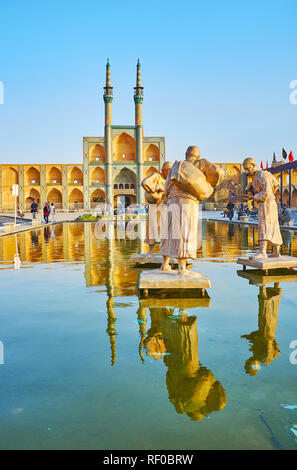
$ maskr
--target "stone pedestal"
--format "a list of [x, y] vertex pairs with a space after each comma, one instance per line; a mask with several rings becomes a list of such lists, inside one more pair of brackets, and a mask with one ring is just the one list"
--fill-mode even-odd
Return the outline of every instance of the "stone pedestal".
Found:
[[[158, 253], [154, 253], [150, 255], [149, 256], [146, 252], [145, 254], [141, 254], [137, 255], [131, 257], [129, 261], [130, 264], [141, 265], [155, 265], [155, 267], [159, 267], [162, 265], [163, 261], [163, 256]], [[170, 264], [176, 264], [177, 266], [177, 259], [175, 258], [170, 258]]]
[[278, 256], [280, 257], [263, 258], [255, 259], [255, 260], [247, 258], [238, 258], [236, 263], [243, 265], [243, 269], [246, 270], [246, 266], [252, 267], [267, 272], [272, 269], [288, 268], [293, 267], [297, 267], [297, 258], [289, 256]]
[[174, 289], [177, 290], [184, 289], [182, 290], [195, 289], [203, 289], [211, 287], [210, 281], [206, 276], [201, 273], [190, 272], [185, 275], [179, 275], [176, 271], [170, 272], [163, 271], [159, 269], [160, 270], [153, 270], [142, 272], [139, 278], [138, 288], [145, 293], [148, 293], [148, 291], [159, 289], [166, 290], [170, 290]]

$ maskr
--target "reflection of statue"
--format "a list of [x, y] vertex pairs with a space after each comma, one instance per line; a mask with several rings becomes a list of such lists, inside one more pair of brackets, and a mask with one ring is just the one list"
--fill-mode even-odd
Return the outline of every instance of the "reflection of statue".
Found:
[[160, 241], [166, 215], [166, 199], [164, 189], [165, 180], [172, 165], [172, 162], [165, 162], [162, 167], [161, 174], [157, 172], [154, 172], [142, 180], [142, 187], [144, 188], [146, 201], [149, 205], [149, 208], [146, 226], [146, 236], [145, 241], [149, 246], [148, 257], [153, 253], [154, 245]]
[[199, 420], [213, 412], [224, 408], [226, 404], [226, 397], [225, 390], [215, 378], [211, 371], [199, 363], [198, 350], [197, 317], [188, 317], [185, 309], [180, 309], [178, 315], [173, 319], [169, 317], [173, 315], [173, 309], [163, 308], [150, 308], [151, 320], [151, 326], [144, 341], [147, 354], [157, 359], [164, 356], [164, 362], [168, 368], [167, 372], [166, 381], [169, 398], [173, 404], [177, 413], [185, 413], [194, 421]]
[[275, 283], [274, 288], [265, 287], [263, 286], [259, 288], [258, 303], [259, 301], [258, 326], [258, 330], [246, 335], [241, 336], [250, 341], [251, 345], [252, 357], [247, 360], [245, 364], [245, 369], [248, 374], [254, 375], [258, 372], [260, 361], [262, 364], [269, 365], [279, 354], [278, 344], [275, 339], [275, 335], [277, 327], [279, 306], [282, 295], [282, 289], [279, 288], [278, 283]]
[[244, 168], [248, 176], [253, 177], [251, 182], [245, 189], [253, 194], [251, 195], [242, 195], [242, 197], [249, 199], [253, 199], [259, 204], [258, 213], [258, 236], [260, 247], [259, 253], [251, 259], [259, 259], [267, 257], [266, 251], [268, 242], [273, 246], [273, 252], [272, 256], [276, 257], [280, 256], [280, 247], [282, 243], [282, 238], [279, 226], [277, 204], [276, 205], [275, 194], [279, 185], [277, 180], [269, 171], [258, 171], [256, 163], [252, 158], [246, 158], [243, 163]]
[[165, 191], [167, 198], [168, 229], [163, 233], [163, 237], [160, 248], [160, 252], [163, 256], [163, 264], [161, 269], [167, 271], [172, 271], [169, 264], [170, 256], [178, 258], [179, 269], [177, 273], [185, 275], [192, 275], [186, 268], [187, 258], [196, 259], [197, 255], [198, 235], [198, 204], [200, 200], [207, 199], [212, 193], [214, 188], [220, 181], [222, 177], [220, 169], [204, 159], [200, 160], [200, 151], [195, 145], [187, 148], [185, 162], [175, 162], [168, 174], [165, 184]]

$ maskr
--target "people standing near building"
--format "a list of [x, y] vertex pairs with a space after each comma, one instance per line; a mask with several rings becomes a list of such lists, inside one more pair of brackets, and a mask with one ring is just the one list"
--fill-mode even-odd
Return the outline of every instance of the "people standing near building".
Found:
[[280, 223], [284, 225], [288, 225], [288, 224], [292, 219], [292, 212], [290, 208], [289, 208], [287, 204], [283, 204], [283, 210], [280, 217]]
[[234, 215], [234, 204], [231, 199], [227, 205], [228, 215], [229, 220], [232, 220]]
[[31, 205], [31, 209], [32, 217], [34, 220], [36, 217], [37, 212], [38, 214], [38, 204], [36, 200], [35, 199]]
[[44, 206], [43, 211], [45, 223], [48, 223], [48, 218], [50, 213], [50, 209], [49, 204], [47, 201]]
[[51, 203], [50, 209], [51, 221], [54, 222], [55, 220], [55, 208], [54, 203]]

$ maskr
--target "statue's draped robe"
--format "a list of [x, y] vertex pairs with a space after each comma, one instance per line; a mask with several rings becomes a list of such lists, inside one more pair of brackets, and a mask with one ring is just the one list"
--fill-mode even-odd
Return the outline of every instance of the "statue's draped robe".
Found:
[[146, 232], [145, 243], [152, 245], [161, 241], [166, 214], [166, 200], [164, 190], [165, 181], [160, 173], [154, 172], [142, 180], [142, 185], [145, 191], [145, 198], [149, 207], [146, 228]]
[[251, 189], [254, 194], [255, 201], [259, 204], [258, 213], [258, 237], [259, 241], [266, 241], [273, 245], [281, 245], [283, 242], [279, 226], [277, 203], [276, 205], [275, 194], [279, 186], [277, 180], [269, 171], [257, 171], [246, 189]]
[[[165, 183], [165, 191], [167, 198], [167, 219], [164, 227], [163, 238], [160, 247], [160, 253], [164, 256], [170, 256], [180, 258], [185, 258], [196, 259], [199, 246], [198, 227], [199, 219], [198, 215], [199, 209], [199, 200], [179, 186], [171, 179], [171, 174], [172, 170], [170, 170]], [[200, 170], [205, 175], [206, 179], [205, 184], [213, 187], [221, 181], [220, 169], [205, 159], [196, 161], [194, 166], [201, 166]]]

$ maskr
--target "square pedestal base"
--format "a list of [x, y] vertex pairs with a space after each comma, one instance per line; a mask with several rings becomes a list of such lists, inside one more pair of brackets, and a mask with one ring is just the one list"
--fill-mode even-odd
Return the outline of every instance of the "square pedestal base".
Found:
[[203, 289], [211, 287], [209, 279], [204, 275], [200, 273], [189, 272], [189, 275], [181, 275], [175, 272], [177, 271], [169, 272], [158, 270], [149, 270], [151, 271], [142, 272], [140, 276], [138, 286], [140, 290], [145, 290], [147, 291], [157, 289], [167, 290], [168, 289]]
[[262, 258], [254, 260], [247, 258], [238, 258], [236, 263], [243, 265], [245, 270], [247, 266], [259, 269], [265, 271], [282, 268], [297, 267], [297, 258], [288, 256], [280, 256], [273, 258]]

